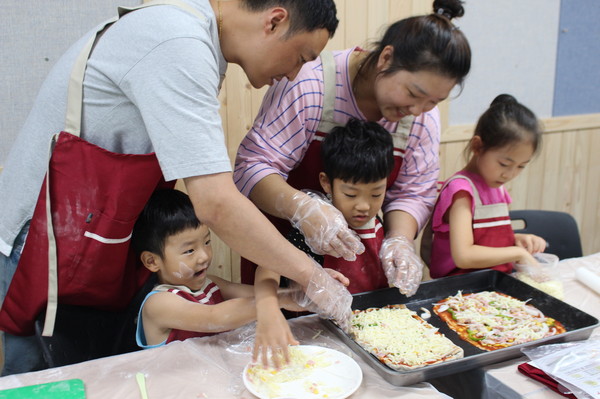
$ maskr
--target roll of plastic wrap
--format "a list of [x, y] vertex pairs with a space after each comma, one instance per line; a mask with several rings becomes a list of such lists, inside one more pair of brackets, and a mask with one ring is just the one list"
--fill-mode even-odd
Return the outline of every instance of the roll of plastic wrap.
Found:
[[579, 281], [593, 290], [600, 295], [600, 276], [589, 269], [585, 267], [581, 267], [576, 270], [576, 277], [578, 281]]

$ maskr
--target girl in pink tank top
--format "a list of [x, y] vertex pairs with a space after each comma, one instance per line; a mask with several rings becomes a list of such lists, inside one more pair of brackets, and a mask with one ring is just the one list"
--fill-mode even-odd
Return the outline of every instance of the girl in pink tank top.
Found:
[[430, 265], [430, 275], [435, 278], [482, 269], [491, 268], [510, 273], [514, 263], [538, 264], [531, 254], [544, 251], [546, 244], [542, 238], [531, 234], [514, 234], [510, 222], [508, 206], [512, 200], [503, 185], [518, 176], [530, 161], [540, 146], [542, 129], [535, 115], [512, 96], [504, 94], [496, 97], [489, 108], [480, 118], [468, 148], [471, 156], [466, 167], [447, 180], [441, 190], [432, 217], [433, 240]]

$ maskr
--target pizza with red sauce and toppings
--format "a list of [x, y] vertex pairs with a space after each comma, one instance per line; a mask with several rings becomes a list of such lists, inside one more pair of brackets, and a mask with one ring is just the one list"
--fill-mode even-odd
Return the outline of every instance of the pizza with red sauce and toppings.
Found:
[[444, 299], [434, 306], [433, 311], [453, 330], [464, 340], [481, 349], [491, 351], [556, 335], [566, 332], [565, 327], [555, 319], [546, 316], [539, 310], [523, 301], [502, 293], [493, 291], [486, 291], [468, 294], [464, 294], [460, 291], [455, 295]]

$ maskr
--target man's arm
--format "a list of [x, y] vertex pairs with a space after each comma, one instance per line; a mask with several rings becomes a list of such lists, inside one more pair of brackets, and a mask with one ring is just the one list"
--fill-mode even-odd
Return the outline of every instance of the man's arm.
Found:
[[287, 241], [255, 206], [252, 202], [240, 193], [234, 184], [230, 172], [192, 177], [184, 179], [186, 189], [191, 199], [198, 218], [212, 230], [233, 250], [255, 263], [289, 278], [306, 287], [310, 280], [314, 267], [311, 260], [303, 253]]

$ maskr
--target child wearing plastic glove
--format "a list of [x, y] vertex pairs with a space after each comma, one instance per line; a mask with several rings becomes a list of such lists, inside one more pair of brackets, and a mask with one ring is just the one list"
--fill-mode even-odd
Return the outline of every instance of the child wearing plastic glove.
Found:
[[[380, 248], [384, 239], [382, 222], [377, 215], [380, 210], [385, 196], [387, 180], [394, 165], [392, 136], [378, 123], [351, 119], [345, 126], [334, 128], [323, 141], [321, 148], [324, 169], [319, 176], [322, 188], [327, 195], [315, 192], [302, 193], [320, 206], [313, 209], [334, 205], [341, 219], [337, 224], [346, 224], [354, 236], [361, 238], [361, 244], [365, 250], [351, 261], [328, 255], [318, 254], [304, 237], [297, 222], [293, 223], [296, 228], [287, 237], [291, 242], [330, 272], [337, 271], [347, 277], [344, 282], [351, 294], [388, 287], [389, 283], [379, 258]], [[276, 300], [276, 293], [279, 286], [279, 275], [258, 267], [255, 281], [257, 298], [265, 302], [259, 304], [256, 352], [266, 352], [266, 347], [282, 345], [290, 334]], [[300, 305], [310, 311], [321, 313], [321, 309], [311, 299], [326, 293], [327, 288], [311, 284], [305, 294], [300, 290], [295, 289], [299, 295], [295, 297]], [[351, 303], [346, 297], [341, 297], [331, 305], [337, 310], [328, 310], [333, 313], [345, 313], [347, 317], [338, 317], [337, 321], [341, 328], [346, 328]], [[298, 287], [292, 281], [289, 287]]]
[[430, 268], [431, 277], [435, 278], [483, 269], [492, 269], [508, 273], [512, 272], [514, 264], [539, 265], [532, 255], [545, 250], [546, 242], [540, 237], [530, 234], [515, 234], [511, 226], [508, 205], [513, 201], [504, 185], [519, 175], [540, 148], [543, 130], [535, 114], [511, 95], [501, 94], [494, 99], [488, 109], [480, 116], [468, 148], [470, 155], [467, 165], [444, 183], [435, 206], [431, 222], [433, 234]]
[[382, 245], [380, 253], [380, 257], [383, 269], [390, 285], [397, 287], [402, 294], [408, 297], [414, 295], [421, 283], [424, 264], [420, 256], [416, 254], [415, 249], [414, 241], [409, 239], [401, 232], [393, 232], [388, 234]]
[[[407, 242], [397, 237], [384, 239], [384, 227], [379, 215], [385, 196], [388, 178], [394, 167], [394, 148], [392, 136], [379, 123], [350, 119], [346, 126], [333, 128], [321, 143], [321, 158], [323, 162], [323, 169], [318, 176], [323, 191], [327, 196], [317, 192], [306, 192], [315, 201], [331, 204], [337, 208], [352, 232], [359, 237], [365, 250], [351, 261], [328, 255], [321, 255], [315, 252], [303, 234], [299, 229], [292, 230], [287, 237], [294, 245], [305, 252], [323, 266], [343, 273], [351, 281], [347, 289], [353, 294], [388, 287], [392, 285], [401, 287], [404, 292], [415, 290], [421, 280], [420, 268], [422, 265], [416, 255], [407, 260]], [[382, 254], [384, 262], [379, 259]]]
[[[189, 197], [183, 192], [176, 190], [159, 190], [153, 194], [137, 221], [133, 231], [132, 242], [145, 267], [157, 274], [159, 284], [146, 296], [139, 310], [136, 337], [137, 344], [142, 348], [151, 348], [161, 346], [177, 340], [211, 335], [243, 326], [256, 319], [256, 307], [253, 286], [233, 283], [207, 274], [212, 258], [209, 228], [198, 220]], [[290, 292], [277, 294], [278, 304], [290, 310], [303, 310], [296, 304], [297, 292], [293, 298]]]

